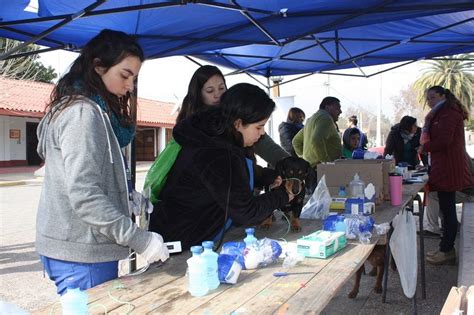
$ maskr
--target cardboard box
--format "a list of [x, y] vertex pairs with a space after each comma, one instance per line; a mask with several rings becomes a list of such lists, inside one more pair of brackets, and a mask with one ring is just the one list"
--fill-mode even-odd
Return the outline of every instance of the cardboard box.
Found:
[[467, 308], [466, 302], [466, 295], [467, 287], [463, 286], [459, 288], [457, 287], [452, 287], [446, 300], [440, 313], [441, 315], [464, 314], [470, 314], [466, 312]]
[[322, 175], [326, 175], [326, 183], [332, 196], [337, 196], [340, 186], [347, 187], [357, 172], [362, 181], [366, 184], [371, 183], [375, 186], [376, 193], [375, 200], [375, 204], [379, 204], [386, 200], [390, 200], [389, 173], [394, 171], [395, 167], [395, 164], [393, 160], [386, 160], [382, 159], [378, 160], [362, 160], [346, 159], [344, 160], [336, 160], [335, 162], [318, 164], [317, 171], [318, 183]]
[[307, 257], [320, 258], [326, 258], [332, 255], [346, 246], [347, 242], [346, 241], [345, 232], [333, 232], [320, 230], [316, 232], [298, 239], [297, 242], [297, 252]]

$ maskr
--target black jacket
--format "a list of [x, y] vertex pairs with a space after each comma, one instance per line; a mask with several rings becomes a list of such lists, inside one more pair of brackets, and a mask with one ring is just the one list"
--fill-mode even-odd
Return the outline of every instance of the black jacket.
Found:
[[292, 144], [292, 141], [294, 137], [302, 128], [302, 126], [299, 126], [293, 123], [287, 122], [282, 122], [279, 126], [280, 143], [284, 150], [288, 152], [291, 156], [293, 156], [297, 157]]
[[[402, 137], [400, 133], [400, 124], [396, 123], [391, 129], [387, 137], [384, 152], [384, 156], [388, 154], [393, 155], [397, 164], [401, 162], [406, 162], [410, 165], [415, 166], [419, 164], [419, 160], [418, 156], [417, 149], [420, 145], [421, 128], [418, 127], [417, 131], [410, 142], [411, 148], [411, 155], [410, 159], [403, 159], [404, 151], [404, 142]], [[427, 165], [427, 158], [423, 154], [422, 158], [423, 164]]]
[[183, 147], [168, 177], [167, 182], [160, 195], [160, 201], [155, 205], [150, 222], [150, 230], [161, 234], [165, 241], [181, 241], [183, 249], [187, 249], [191, 246], [200, 244], [205, 240], [211, 240], [223, 228], [226, 207], [228, 207], [228, 217], [232, 219], [234, 225], [250, 226], [258, 224], [270, 215], [273, 210], [285, 205], [288, 201], [288, 196], [283, 187], [254, 197], [249, 185], [249, 175], [245, 159], [245, 150], [219, 134], [218, 120], [223, 120], [213, 112], [206, 112], [197, 114], [178, 123], [173, 130], [174, 139]]

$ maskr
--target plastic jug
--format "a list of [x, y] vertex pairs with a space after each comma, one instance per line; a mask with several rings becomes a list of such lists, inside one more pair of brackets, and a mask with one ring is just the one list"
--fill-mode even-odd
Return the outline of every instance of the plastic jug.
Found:
[[208, 275], [205, 261], [201, 255], [202, 251], [202, 246], [192, 246], [190, 249], [192, 253], [192, 257], [187, 260], [188, 268], [188, 290], [192, 296], [203, 296], [208, 293], [207, 276]]
[[349, 191], [350, 197], [355, 198], [359, 198], [363, 200], [364, 200], [365, 196], [364, 190], [365, 188], [365, 184], [359, 177], [358, 173], [357, 172], [354, 176], [353, 180], [349, 183]]
[[246, 228], [245, 231], [247, 235], [244, 239], [246, 246], [247, 247], [257, 246], [257, 238], [254, 236], [255, 230], [254, 228]]
[[60, 299], [62, 310], [62, 314], [67, 315], [83, 315], [88, 314], [88, 297], [86, 291], [82, 291], [78, 286], [73, 277], [71, 277], [64, 280], [67, 288], [66, 293], [63, 294]]
[[218, 276], [218, 254], [213, 251], [214, 242], [210, 241], [206, 241], [202, 243], [204, 250], [201, 255], [206, 262], [207, 270], [207, 281], [209, 290], [214, 290], [219, 286], [220, 282]]

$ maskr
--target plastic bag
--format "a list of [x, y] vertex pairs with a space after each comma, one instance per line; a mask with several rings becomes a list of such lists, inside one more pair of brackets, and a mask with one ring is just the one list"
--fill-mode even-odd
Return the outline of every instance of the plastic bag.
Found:
[[296, 242], [290, 242], [292, 243], [287, 243], [283, 244], [282, 251], [282, 255], [280, 255], [284, 257], [284, 262], [283, 260], [282, 266], [284, 269], [288, 269], [293, 267], [300, 262], [304, 261], [305, 258], [304, 255], [299, 254], [297, 250], [297, 246]]
[[259, 248], [261, 249], [261, 250], [263, 254], [263, 259], [261, 263], [261, 266], [267, 266], [267, 265], [277, 261], [280, 256], [282, 252], [282, 248], [278, 242], [278, 241], [267, 238], [264, 238], [258, 241]]
[[218, 259], [218, 273], [219, 281], [222, 283], [234, 284], [237, 283], [240, 273], [242, 269], [242, 265], [239, 263], [236, 255], [224, 254], [219, 254]]
[[332, 200], [328, 189], [326, 183], [325, 179], [325, 175], [323, 175], [318, 183], [318, 184], [310, 199], [308, 201], [303, 207], [300, 217], [302, 219], [322, 219], [326, 218], [329, 213], [329, 207]]
[[417, 280], [417, 253], [416, 230], [416, 226], [414, 218], [411, 212], [403, 211], [393, 219], [392, 224], [394, 228], [390, 241], [391, 251], [396, 263], [404, 294], [409, 298], [411, 298], [415, 295]]
[[152, 165], [147, 174], [145, 179], [144, 188], [145, 189], [149, 187], [150, 189], [150, 199], [153, 204], [157, 203], [159, 195], [166, 182], [167, 177], [169, 172], [174, 164], [180, 151], [181, 151], [181, 146], [172, 138]]
[[243, 253], [246, 247], [245, 242], [225, 242], [222, 246], [222, 248], [220, 254], [225, 254], [235, 256], [237, 261], [239, 262], [243, 269], [244, 267], [245, 269], [245, 264], [244, 260]]
[[278, 242], [278, 241], [267, 238], [264, 238], [257, 241], [254, 246], [248, 247], [246, 246], [245, 242], [227, 242], [223, 244], [220, 254], [224, 254], [234, 256], [241, 265], [243, 269], [255, 269], [258, 267], [264, 267], [271, 263], [277, 261], [282, 252], [282, 248]]
[[370, 239], [372, 236], [372, 232], [374, 225], [374, 219], [369, 215], [356, 214], [354, 215], [345, 215], [345, 219], [344, 221], [346, 225], [346, 239], [353, 239], [358, 238], [361, 243], [366, 244], [370, 243]]

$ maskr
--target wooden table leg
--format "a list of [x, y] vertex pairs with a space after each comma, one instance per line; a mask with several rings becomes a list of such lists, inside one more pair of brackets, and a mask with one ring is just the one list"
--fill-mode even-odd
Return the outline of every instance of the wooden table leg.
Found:
[[393, 227], [391, 223], [390, 224], [390, 228], [387, 234], [387, 240], [386, 247], [385, 260], [383, 278], [382, 302], [385, 303], [386, 301], [387, 285], [388, 277], [388, 273], [391, 256], [390, 243], [390, 239], [393, 231]]
[[425, 265], [424, 242], [424, 230], [423, 226], [424, 210], [424, 204], [425, 204], [422, 200], [419, 194], [418, 193], [414, 199], [418, 201], [419, 212], [418, 210], [419, 215], [420, 245], [420, 265], [421, 281], [422, 295], [422, 299], [426, 299], [426, 293], [425, 270]]

